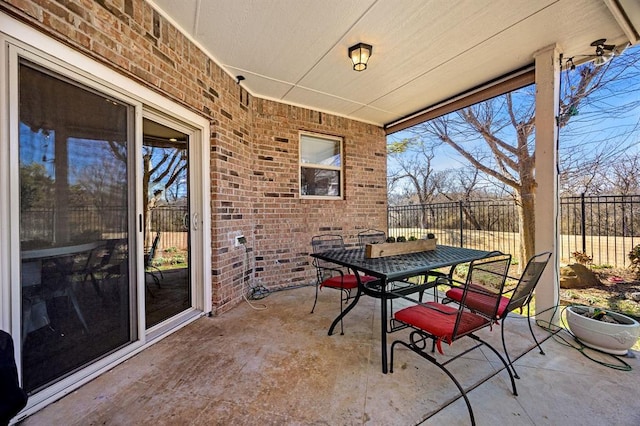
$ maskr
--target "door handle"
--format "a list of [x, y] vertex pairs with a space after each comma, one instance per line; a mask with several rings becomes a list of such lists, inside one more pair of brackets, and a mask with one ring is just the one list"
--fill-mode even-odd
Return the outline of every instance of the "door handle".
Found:
[[192, 218], [193, 229], [196, 231], [198, 230], [198, 213], [196, 212], [197, 213], [193, 213]]

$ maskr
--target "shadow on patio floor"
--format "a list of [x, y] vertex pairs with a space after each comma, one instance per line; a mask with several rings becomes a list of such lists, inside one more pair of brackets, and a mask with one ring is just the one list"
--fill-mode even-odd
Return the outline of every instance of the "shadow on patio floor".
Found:
[[[65, 397], [23, 421], [22, 425], [74, 425], [177, 424], [200, 425], [225, 424], [366, 425], [469, 424], [465, 403], [458, 398], [454, 384], [433, 365], [407, 350], [397, 350], [394, 374], [381, 374], [378, 301], [367, 297], [344, 319], [345, 335], [327, 336], [327, 329], [339, 308], [337, 291], [322, 290], [315, 314], [309, 314], [313, 301], [313, 287], [273, 293], [259, 302], [269, 307], [262, 311], [253, 310], [245, 303], [219, 317], [199, 319]], [[550, 338], [543, 343], [546, 357], [531, 349], [534, 345], [524, 319], [511, 319], [506, 332], [510, 353], [520, 357], [516, 363], [521, 379], [517, 381], [519, 397], [511, 395], [508, 376], [491, 351], [477, 350], [451, 364], [450, 368], [466, 388], [483, 382], [469, 394], [478, 425], [501, 424], [517, 425], [596, 424], [640, 425], [640, 412], [637, 408], [637, 387], [640, 382], [640, 359], [627, 359], [634, 369], [630, 372], [617, 371], [597, 364]], [[501, 351], [499, 328], [492, 331], [482, 330], [484, 336]], [[464, 347], [463, 340], [450, 347], [444, 346], [445, 353], [455, 353]], [[540, 338], [550, 337], [546, 331], [534, 327]]]

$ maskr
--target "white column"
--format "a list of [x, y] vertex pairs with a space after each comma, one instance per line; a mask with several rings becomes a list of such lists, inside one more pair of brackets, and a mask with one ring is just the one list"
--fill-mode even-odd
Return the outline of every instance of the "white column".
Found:
[[549, 251], [553, 254], [535, 290], [535, 302], [536, 320], [539, 325], [558, 324], [558, 313], [553, 308], [559, 303], [559, 270], [557, 213], [559, 208], [557, 178], [557, 117], [559, 113], [560, 53], [556, 44], [540, 50], [534, 54], [535, 64], [536, 98], [535, 135], [535, 174], [537, 185], [535, 204], [535, 253]]

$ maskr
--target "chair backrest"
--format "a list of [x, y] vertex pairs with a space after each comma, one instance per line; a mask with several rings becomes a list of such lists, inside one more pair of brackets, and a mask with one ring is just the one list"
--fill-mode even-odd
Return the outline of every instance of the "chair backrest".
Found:
[[[472, 261], [470, 264], [466, 282], [460, 303], [461, 308], [458, 313], [458, 323], [464, 310], [462, 307], [466, 306], [465, 302], [469, 293], [473, 293], [473, 296], [481, 295], [482, 304], [473, 308], [475, 312], [491, 320], [496, 318], [505, 284], [511, 260], [511, 255], [507, 254], [501, 254], [488, 257], [486, 257]], [[454, 332], [454, 340], [457, 330], [457, 323]]]
[[551, 256], [551, 252], [545, 252], [533, 256], [528, 262], [516, 286], [513, 291], [510, 301], [505, 312], [509, 312], [515, 309], [521, 308], [529, 303], [530, 301], [536, 286]]
[[107, 249], [107, 241], [100, 241], [95, 248], [90, 251], [87, 256], [86, 263], [80, 272], [89, 272], [94, 270], [102, 264], [104, 258], [108, 256]]
[[[313, 253], [319, 253], [331, 250], [340, 250], [346, 248], [342, 236], [334, 234], [323, 234], [321, 235], [313, 236], [311, 242]], [[324, 270], [335, 270], [340, 269], [338, 265], [315, 258], [314, 257], [313, 264], [317, 269], [318, 277], [321, 280], [325, 272]]]
[[360, 246], [363, 247], [367, 244], [373, 244], [384, 243], [386, 240], [386, 234], [384, 231], [373, 229], [368, 229], [358, 233], [358, 241]]

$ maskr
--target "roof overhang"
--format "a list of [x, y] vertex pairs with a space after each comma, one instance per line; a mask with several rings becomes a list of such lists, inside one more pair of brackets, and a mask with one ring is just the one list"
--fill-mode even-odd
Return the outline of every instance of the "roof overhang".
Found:
[[[382, 0], [329, 0], [320, 2], [293, 0], [264, 1], [252, 0], [153, 0], [163, 16], [176, 25], [232, 77], [244, 76], [240, 83], [252, 96], [304, 107], [386, 127], [392, 129], [393, 125], [431, 107], [457, 99], [460, 94], [473, 93], [502, 78], [532, 65], [534, 52], [553, 44], [557, 44], [566, 57], [593, 54], [592, 41], [603, 38], [609, 43], [621, 46], [639, 41], [640, 5], [634, 0], [493, 0], [489, 2], [468, 1]], [[359, 42], [371, 44], [374, 52], [364, 72], [353, 71], [347, 48]]]

